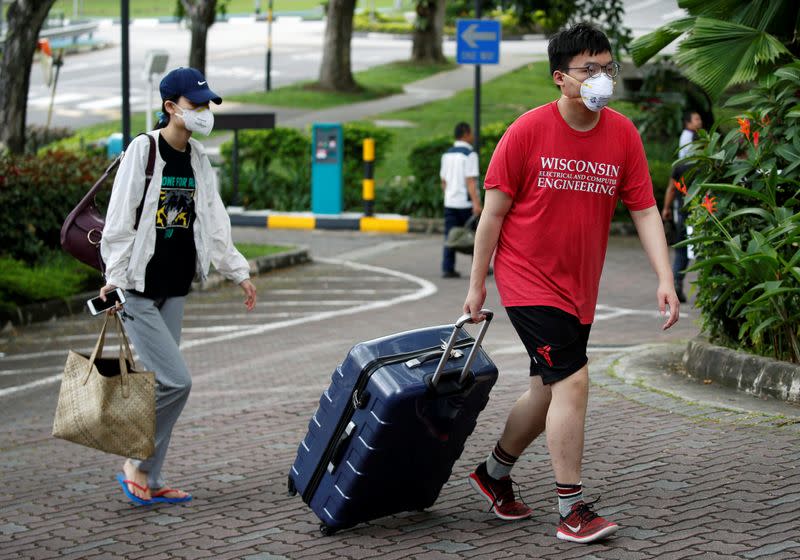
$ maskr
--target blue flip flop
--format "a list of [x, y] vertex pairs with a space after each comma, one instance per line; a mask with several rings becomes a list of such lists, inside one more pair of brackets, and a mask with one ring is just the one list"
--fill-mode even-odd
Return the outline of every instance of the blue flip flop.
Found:
[[155, 502], [152, 500], [145, 500], [135, 495], [129, 490], [128, 485], [129, 484], [143, 491], [148, 489], [132, 481], [126, 479], [123, 473], [116, 473], [116, 479], [119, 483], [126, 497], [136, 505], [151, 505]]
[[160, 489], [152, 494], [152, 502], [157, 503], [166, 503], [173, 504], [184, 503], [188, 502], [192, 500], [192, 496], [189, 494], [183, 497], [175, 498], [169, 498], [162, 495], [167, 493], [176, 490], [171, 488], [166, 487]]

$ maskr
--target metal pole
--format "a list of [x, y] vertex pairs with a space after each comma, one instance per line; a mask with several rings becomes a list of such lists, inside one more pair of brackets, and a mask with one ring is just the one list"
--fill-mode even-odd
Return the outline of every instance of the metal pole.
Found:
[[267, 25], [268, 37], [266, 60], [266, 91], [271, 91], [271, 70], [272, 48], [272, 31], [273, 9], [273, 0], [269, 0], [268, 5]]
[[[477, 154], [480, 162], [480, 122], [481, 100], [481, 65], [475, 64], [474, 85], [474, 128], [473, 132], [474, 138], [474, 149]], [[476, 19], [481, 18], [481, 0], [475, 0], [475, 15]]]
[[131, 127], [130, 118], [130, 101], [129, 97], [130, 91], [129, 68], [129, 0], [121, 0], [121, 59], [122, 81], [122, 132], [123, 150], [127, 149], [130, 141], [130, 131]]
[[153, 106], [153, 81], [152, 74], [148, 74], [148, 93], [147, 98], [146, 119], [146, 123], [145, 130], [148, 131], [152, 130], [153, 126], [152, 120], [153, 114], [152, 110]]
[[233, 146], [231, 162], [232, 166], [233, 191], [231, 203], [232, 206], [240, 206], [239, 187], [238, 158], [238, 129], [234, 128]]

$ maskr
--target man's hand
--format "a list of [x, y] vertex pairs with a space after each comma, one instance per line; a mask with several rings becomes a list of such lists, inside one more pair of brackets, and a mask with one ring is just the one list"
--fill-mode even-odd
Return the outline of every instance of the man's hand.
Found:
[[482, 206], [479, 202], [473, 204], [472, 213], [475, 216], [479, 216], [482, 212]]
[[661, 284], [657, 291], [657, 296], [659, 311], [663, 317], [666, 313], [666, 307], [669, 306], [669, 315], [666, 321], [662, 327], [662, 330], [666, 330], [679, 321], [680, 305], [674, 286], [670, 284], [665, 285]]
[[473, 321], [477, 323], [485, 319], [485, 316], [480, 313], [486, 298], [486, 293], [485, 284], [479, 288], [471, 287], [469, 291], [463, 308], [463, 312], [470, 315]]
[[249, 279], [242, 281], [239, 285], [242, 289], [245, 295], [245, 299], [244, 303], [248, 311], [251, 311], [255, 308], [257, 296], [255, 287]]
[[662, 220], [668, 222], [672, 220], [672, 210], [670, 206], [665, 206], [662, 211], [661, 216], [662, 216]]

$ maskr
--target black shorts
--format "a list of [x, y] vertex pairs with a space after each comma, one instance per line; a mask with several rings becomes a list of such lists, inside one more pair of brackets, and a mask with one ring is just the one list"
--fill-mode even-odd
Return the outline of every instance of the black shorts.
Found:
[[549, 385], [561, 380], [578, 371], [587, 364], [587, 345], [592, 324], [584, 325], [580, 323], [577, 317], [555, 307], [543, 306], [515, 306], [506, 308], [507, 314], [521, 339], [531, 359], [530, 376], [540, 375], [544, 384]]

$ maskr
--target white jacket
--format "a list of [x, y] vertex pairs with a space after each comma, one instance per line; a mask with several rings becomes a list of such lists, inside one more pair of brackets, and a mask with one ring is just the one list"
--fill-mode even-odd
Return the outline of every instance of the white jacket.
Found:
[[[145, 185], [145, 173], [149, 152], [149, 140], [139, 135], [132, 141], [121, 162], [114, 181], [101, 242], [101, 254], [106, 265], [106, 283], [122, 288], [144, 292], [146, 268], [155, 250], [156, 231], [155, 222], [165, 161], [160, 156], [158, 146], [160, 130], [147, 133], [156, 141], [156, 155], [153, 174], [143, 206], [138, 230], [134, 229], [136, 214]], [[237, 284], [249, 278], [249, 264], [234, 246], [231, 235], [230, 219], [216, 188], [216, 176], [201, 144], [190, 137], [191, 153], [191, 164], [195, 177], [195, 208], [194, 237], [197, 254], [197, 274], [201, 280], [206, 280], [211, 263], [220, 273]]]

